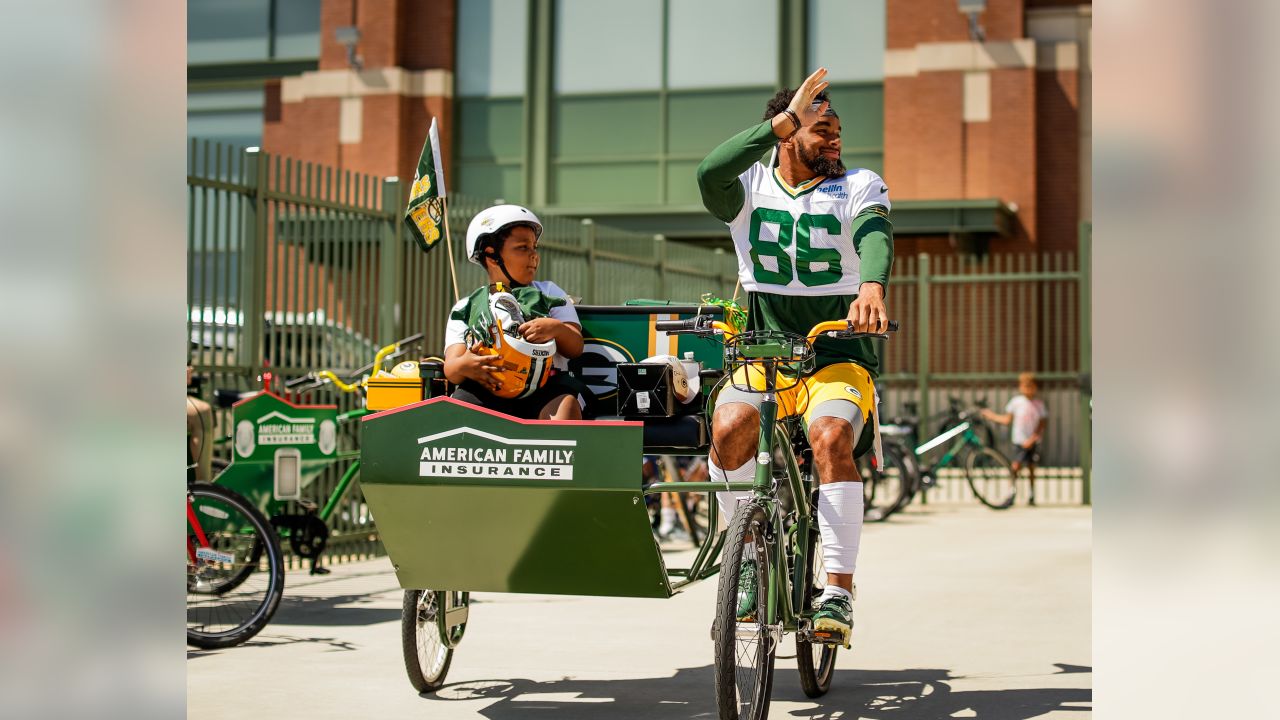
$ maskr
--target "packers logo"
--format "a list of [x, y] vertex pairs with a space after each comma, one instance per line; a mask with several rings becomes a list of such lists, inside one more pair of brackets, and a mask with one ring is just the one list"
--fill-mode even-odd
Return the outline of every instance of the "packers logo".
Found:
[[414, 208], [410, 212], [410, 216], [414, 225], [418, 230], [426, 245], [426, 249], [431, 248], [441, 237], [441, 224], [443, 220], [443, 216], [439, 202], [434, 199], [429, 200]]
[[431, 190], [432, 184], [431, 178], [428, 174], [427, 176], [416, 176], [411, 189], [410, 201], [416, 199], [426, 194]]
[[569, 361], [569, 371], [584, 382], [599, 399], [611, 397], [617, 393], [617, 364], [635, 362], [634, 357], [622, 346], [607, 340], [588, 337], [585, 341], [583, 352], [579, 357]]

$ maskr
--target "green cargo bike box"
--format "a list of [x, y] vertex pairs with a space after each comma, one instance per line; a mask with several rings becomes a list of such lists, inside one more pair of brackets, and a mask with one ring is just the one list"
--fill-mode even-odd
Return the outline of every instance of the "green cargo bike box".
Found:
[[[646, 423], [615, 418], [565, 422], [522, 420], [446, 398], [435, 398], [364, 417], [361, 430], [362, 489], [402, 587], [478, 591], [667, 598], [675, 591], [651, 529], [643, 494], [641, 460], [646, 450]], [[720, 315], [720, 308], [689, 306], [577, 307], [587, 342], [583, 356], [571, 363], [570, 371], [590, 387], [605, 418], [616, 405], [616, 364], [638, 361], [655, 354], [681, 355], [689, 351], [709, 369], [722, 366], [718, 342], [655, 332], [655, 321], [688, 318], [700, 312]], [[663, 437], [662, 452], [706, 453], [693, 438], [678, 444]]]

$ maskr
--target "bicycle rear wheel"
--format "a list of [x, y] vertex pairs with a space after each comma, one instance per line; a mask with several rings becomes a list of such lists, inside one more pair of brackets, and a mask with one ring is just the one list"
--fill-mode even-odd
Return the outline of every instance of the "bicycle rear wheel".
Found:
[[1015, 477], [1009, 460], [1002, 454], [990, 447], [982, 447], [969, 453], [965, 462], [966, 477], [973, 493], [984, 505], [997, 510], [1007, 509], [1013, 504], [1016, 494]]
[[270, 621], [281, 600], [284, 584], [283, 554], [274, 530], [265, 517], [242, 496], [221, 486], [201, 483], [188, 485], [187, 584], [187, 640], [190, 645], [206, 649], [229, 647], [245, 642], [257, 634]]
[[[727, 529], [718, 586], [716, 614], [712, 632], [715, 649], [715, 681], [717, 702], [720, 720], [758, 720], [767, 717], [770, 699], [776, 647], [773, 630], [765, 625], [765, 612], [771, 567], [771, 560], [764, 538], [768, 524], [768, 517], [763, 507], [755, 501], [739, 507]], [[754, 589], [756, 606], [751, 618], [739, 622], [737, 617], [740, 571], [742, 563], [753, 560], [756, 565]], [[752, 549], [746, 547], [750, 536]]]
[[[826, 694], [830, 688], [835, 668], [838, 645], [814, 642], [803, 638], [798, 632], [796, 636], [797, 662], [802, 689], [807, 697], [816, 698]], [[807, 543], [810, 560], [804, 575], [804, 586], [807, 590], [804, 602], [797, 610], [801, 613], [809, 611], [826, 586], [826, 573], [818, 540], [820, 533], [815, 529], [810, 532]]]

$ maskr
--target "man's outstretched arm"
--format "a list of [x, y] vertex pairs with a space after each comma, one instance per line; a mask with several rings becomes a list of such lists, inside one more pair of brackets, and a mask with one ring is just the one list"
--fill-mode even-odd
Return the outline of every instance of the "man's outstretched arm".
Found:
[[714, 216], [724, 222], [731, 222], [740, 211], [745, 201], [745, 191], [738, 177], [756, 162], [779, 141], [773, 130], [774, 120], [762, 122], [735, 135], [714, 149], [699, 166], [697, 173], [698, 182], [704, 206]]
[[745, 201], [745, 191], [738, 178], [781, 139], [789, 138], [801, 127], [812, 123], [825, 112], [829, 104], [824, 99], [817, 108], [813, 104], [814, 98], [827, 87], [825, 68], [819, 68], [805, 80], [797, 90], [788, 108], [772, 118], [739, 133], [723, 143], [710, 153], [699, 166], [697, 176], [704, 206], [716, 217], [726, 223], [731, 222], [741, 210]]

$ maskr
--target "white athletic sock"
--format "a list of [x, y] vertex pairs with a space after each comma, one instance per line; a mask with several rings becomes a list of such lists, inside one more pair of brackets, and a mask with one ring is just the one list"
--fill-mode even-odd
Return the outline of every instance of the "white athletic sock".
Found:
[[658, 532], [664, 535], [671, 532], [675, 526], [677, 518], [676, 509], [671, 507], [661, 508], [660, 515], [660, 522]]
[[852, 574], [855, 570], [863, 519], [863, 486], [861, 482], [845, 481], [819, 485], [818, 516], [826, 571], [830, 573]]
[[[751, 482], [754, 478], [755, 463], [750, 460], [737, 469], [727, 471], [709, 460], [708, 465], [709, 482], [723, 483], [727, 481], [732, 482]], [[746, 498], [750, 495], [750, 491], [721, 491], [716, 493], [716, 497], [721, 517], [726, 528], [731, 521], [739, 500]]]
[[822, 594], [818, 599], [818, 605], [831, 598], [838, 596], [845, 596], [851, 603], [855, 597], [854, 593], [841, 587], [834, 585], [827, 585]]

